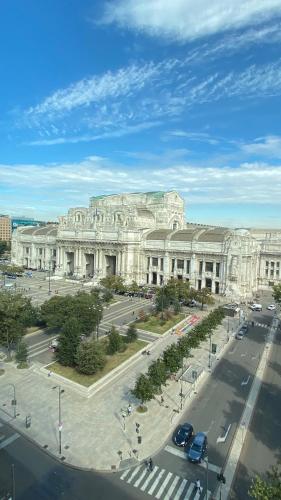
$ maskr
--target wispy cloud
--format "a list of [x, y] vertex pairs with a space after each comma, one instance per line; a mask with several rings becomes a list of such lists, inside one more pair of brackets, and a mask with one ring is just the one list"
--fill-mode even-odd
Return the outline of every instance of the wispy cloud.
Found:
[[148, 33], [150, 35], [162, 37], [181, 41], [192, 40], [202, 37], [258, 24], [281, 14], [281, 7], [280, 0], [227, 0], [211, 0], [196, 0], [165, 0], [165, 3], [161, 0], [115, 0], [106, 3], [102, 23], [116, 23], [120, 26]]
[[267, 137], [262, 137], [255, 139], [252, 143], [248, 143], [242, 144], [241, 149], [246, 153], [251, 155], [260, 156], [265, 156], [268, 158], [272, 158], [281, 159], [281, 136], [265, 136]]
[[7, 190], [12, 189], [9, 194], [9, 200], [5, 200], [5, 211], [10, 208], [14, 211], [13, 204], [22, 208], [23, 213], [28, 213], [23, 207], [30, 206], [37, 207], [38, 214], [42, 213], [40, 200], [48, 198], [48, 217], [54, 217], [65, 212], [72, 206], [88, 205], [88, 199], [93, 194], [162, 190], [176, 189], [183, 195], [188, 206], [200, 206], [242, 204], [259, 206], [262, 214], [262, 206], [275, 204], [280, 211], [281, 166], [258, 162], [237, 164], [235, 168], [226, 165], [222, 168], [206, 165], [196, 166], [179, 157], [178, 159], [171, 157], [170, 166], [157, 167], [161, 162], [149, 157], [139, 162], [137, 169], [114, 163], [99, 157], [89, 157], [80, 162], [75, 163], [51, 165], [0, 165], [1, 185]]

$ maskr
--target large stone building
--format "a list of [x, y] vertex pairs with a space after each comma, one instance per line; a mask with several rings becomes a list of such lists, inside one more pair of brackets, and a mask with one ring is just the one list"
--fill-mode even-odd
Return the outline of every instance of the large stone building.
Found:
[[172, 277], [188, 281], [197, 289], [208, 286], [215, 294], [225, 294], [234, 297], [248, 297], [260, 288], [266, 288], [280, 282], [281, 242], [281, 230], [233, 229], [203, 225], [190, 224], [185, 221], [184, 210], [184, 202], [176, 191], [97, 196], [91, 198], [89, 208], [79, 207], [69, 209], [67, 216], [60, 217], [58, 226], [53, 225], [37, 228], [18, 228], [12, 236], [12, 259], [14, 263], [30, 268], [41, 269], [51, 269], [59, 276], [71, 276], [96, 282], [109, 274], [121, 275], [128, 283], [134, 280], [139, 284], [160, 285], [167, 282]]

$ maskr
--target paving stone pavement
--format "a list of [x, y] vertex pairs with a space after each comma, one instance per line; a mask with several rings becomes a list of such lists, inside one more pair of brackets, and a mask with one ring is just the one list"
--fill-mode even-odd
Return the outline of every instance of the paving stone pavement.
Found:
[[[147, 404], [148, 412], [144, 414], [137, 413], [136, 408], [139, 402], [133, 398], [130, 392], [138, 375], [146, 372], [151, 361], [158, 358], [167, 345], [177, 341], [179, 337], [169, 333], [156, 340], [152, 345], [150, 356], [139, 355], [135, 362], [113, 380], [108, 382], [90, 398], [86, 398], [72, 389], [71, 385], [66, 385], [53, 374], [42, 373], [34, 363], [28, 370], [18, 370], [14, 363], [0, 363], [0, 368], [4, 366], [5, 372], [0, 379], [0, 395], [1, 407], [0, 418], [11, 423], [16, 430], [25, 434], [58, 458], [62, 456], [67, 463], [83, 468], [107, 471], [119, 469], [138, 461], [153, 455], [170, 435], [181, 415], [181, 403], [184, 410], [195, 395], [195, 388], [197, 392], [208, 375], [209, 351], [209, 340], [203, 343], [201, 347], [192, 351], [193, 357], [186, 360], [184, 367], [201, 366], [200, 378], [196, 383], [196, 387], [190, 382], [183, 381], [182, 385], [184, 397], [181, 402], [180, 391], [181, 381], [171, 379], [163, 390], [164, 404], [161, 406], [160, 396]], [[218, 349], [217, 355], [211, 357], [214, 364], [227, 344], [227, 321], [225, 320], [212, 337], [212, 342], [217, 343]], [[59, 392], [58, 383], [64, 391], [61, 395], [62, 452], [59, 456]], [[16, 390], [17, 408], [17, 417], [13, 419], [13, 408], [10, 403], [13, 398], [13, 383]], [[132, 404], [132, 415], [122, 418], [122, 409], [126, 412], [128, 404]], [[26, 429], [26, 418], [29, 414], [31, 418], [31, 426]], [[136, 423], [140, 423], [139, 434], [136, 433]], [[138, 444], [138, 436], [142, 437], [142, 443]], [[157, 425], [150, 424], [157, 421]]]

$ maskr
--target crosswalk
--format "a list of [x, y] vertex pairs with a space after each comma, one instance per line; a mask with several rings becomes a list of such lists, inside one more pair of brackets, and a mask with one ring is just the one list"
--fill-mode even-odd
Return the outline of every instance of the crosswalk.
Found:
[[139, 488], [143, 492], [159, 500], [202, 500], [206, 498], [209, 499], [211, 495], [211, 491], [205, 492], [203, 488], [201, 492], [195, 490], [194, 485], [194, 481], [190, 481], [176, 474], [159, 467], [155, 465], [152, 471], [148, 470], [145, 464], [142, 464], [134, 468], [125, 470], [120, 477], [120, 479], [135, 488]]
[[255, 326], [256, 326], [268, 329], [269, 327], [269, 325], [262, 323], [255, 322]]
[[12, 443], [21, 436], [19, 435], [21, 434], [15, 433], [8, 437], [7, 438], [5, 434], [1, 434], [0, 432], [0, 450], [4, 449], [6, 447]]

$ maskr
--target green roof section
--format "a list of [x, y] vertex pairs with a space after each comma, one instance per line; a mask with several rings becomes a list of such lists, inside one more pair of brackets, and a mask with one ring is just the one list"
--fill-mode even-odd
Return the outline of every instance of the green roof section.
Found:
[[96, 201], [101, 200], [108, 197], [117, 196], [122, 196], [123, 194], [130, 195], [145, 195], [157, 198], [162, 198], [168, 192], [164, 191], [153, 191], [151, 192], [133, 192], [129, 193], [109, 194], [105, 194], [101, 195], [93, 196], [89, 199], [92, 201]]

